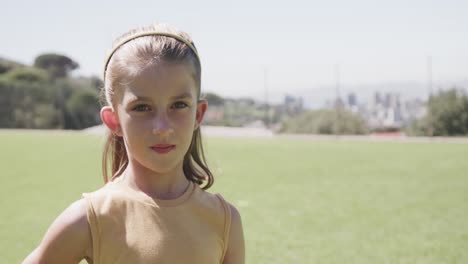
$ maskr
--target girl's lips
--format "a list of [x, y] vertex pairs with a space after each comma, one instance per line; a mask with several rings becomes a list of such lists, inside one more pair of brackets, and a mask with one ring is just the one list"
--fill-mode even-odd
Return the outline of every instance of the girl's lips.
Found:
[[160, 154], [164, 154], [169, 152], [173, 150], [176, 146], [175, 145], [165, 144], [158, 144], [151, 147], [151, 149], [152, 149], [156, 152]]

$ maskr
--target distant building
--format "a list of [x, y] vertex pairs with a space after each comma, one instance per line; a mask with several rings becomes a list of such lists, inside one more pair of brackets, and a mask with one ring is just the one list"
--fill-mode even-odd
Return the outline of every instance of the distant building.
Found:
[[379, 92], [375, 92], [372, 104], [375, 105], [381, 105], [383, 100], [382, 101], [382, 97], [380, 93]]
[[356, 94], [353, 92], [352, 92], [348, 94], [347, 99], [347, 104], [349, 107], [353, 107], [358, 105]]
[[304, 110], [303, 100], [302, 97], [294, 97], [290, 95], [285, 95], [284, 100], [283, 107], [284, 105], [285, 114], [289, 115], [290, 116], [294, 116], [300, 113]]
[[[400, 94], [388, 92], [387, 93], [375, 92], [369, 102], [360, 104], [355, 93], [348, 93], [345, 106], [348, 110], [361, 116], [367, 121], [369, 128], [374, 129], [385, 129], [389, 128], [394, 129], [398, 129], [425, 115], [426, 109], [425, 103], [419, 99], [408, 100], [403, 103], [401, 99]], [[337, 103], [341, 105], [342, 101], [327, 101], [326, 107], [330, 109], [331, 108], [336, 107]]]

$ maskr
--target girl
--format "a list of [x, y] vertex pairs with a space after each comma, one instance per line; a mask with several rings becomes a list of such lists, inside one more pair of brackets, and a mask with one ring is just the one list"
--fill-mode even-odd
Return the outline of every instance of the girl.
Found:
[[[200, 99], [201, 65], [195, 46], [187, 34], [163, 25], [156, 25], [130, 31], [117, 40], [105, 63], [103, 92], [107, 105], [101, 109], [101, 119], [110, 131], [103, 155], [103, 170], [105, 185], [95, 192], [83, 194], [83, 198], [75, 202], [62, 213], [50, 227], [39, 246], [22, 263], [78, 263], [84, 258], [89, 263], [103, 264], [108, 263], [244, 263], [244, 241], [240, 215], [234, 206], [228, 203], [218, 194], [214, 195], [205, 191], [213, 184], [213, 177], [205, 162], [200, 134], [200, 125], [207, 107], [207, 101]], [[108, 159], [111, 163], [112, 176], [109, 181], [107, 175]]]

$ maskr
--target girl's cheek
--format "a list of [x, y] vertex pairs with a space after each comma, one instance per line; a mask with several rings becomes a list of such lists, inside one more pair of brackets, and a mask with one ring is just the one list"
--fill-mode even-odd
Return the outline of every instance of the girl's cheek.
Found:
[[129, 118], [126, 122], [126, 128], [130, 131], [136, 131], [143, 132], [145, 128], [146, 129], [151, 129], [152, 123], [151, 119], [150, 118], [146, 118], [136, 117], [138, 118], [132, 117], [134, 118]]
[[194, 123], [195, 119], [195, 113], [191, 111], [187, 111], [185, 112], [180, 114], [175, 117], [175, 120], [179, 126], [190, 126]]

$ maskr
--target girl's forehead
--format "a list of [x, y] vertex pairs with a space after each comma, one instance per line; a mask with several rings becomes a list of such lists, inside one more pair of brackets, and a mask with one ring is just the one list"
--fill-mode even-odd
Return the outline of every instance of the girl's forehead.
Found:
[[196, 97], [197, 91], [197, 85], [195, 79], [195, 72], [191, 66], [185, 64], [167, 63], [163, 64], [159, 63], [156, 65], [151, 65], [139, 73], [129, 78], [128, 82], [126, 82], [123, 93], [124, 97], [128, 96], [135, 97], [156, 97], [171, 96], [182, 94], [190, 94], [194, 97]]

